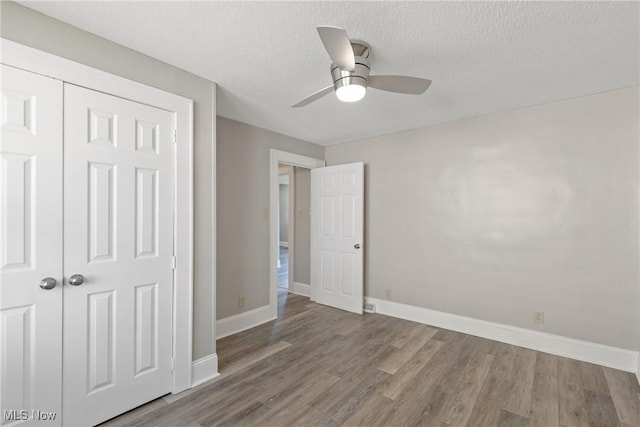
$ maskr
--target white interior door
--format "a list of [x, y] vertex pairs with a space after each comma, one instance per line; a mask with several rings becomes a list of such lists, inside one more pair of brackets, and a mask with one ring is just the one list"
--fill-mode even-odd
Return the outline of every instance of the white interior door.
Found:
[[[0, 224], [0, 418], [0, 425], [60, 425], [62, 362], [62, 96], [62, 83], [53, 79], [0, 65], [1, 81], [0, 125], [1, 129], [0, 156]], [[51, 278], [43, 283], [44, 289], [39, 286], [43, 278]]]
[[65, 84], [64, 93], [64, 246], [64, 267], [66, 283], [64, 295], [64, 388], [63, 403], [64, 423], [70, 425], [94, 425], [171, 391], [172, 352], [173, 202], [174, 115], [169, 112], [83, 88]]
[[316, 302], [349, 311], [361, 314], [363, 310], [363, 244], [364, 222], [364, 166], [362, 162], [350, 164], [311, 169], [311, 296]]

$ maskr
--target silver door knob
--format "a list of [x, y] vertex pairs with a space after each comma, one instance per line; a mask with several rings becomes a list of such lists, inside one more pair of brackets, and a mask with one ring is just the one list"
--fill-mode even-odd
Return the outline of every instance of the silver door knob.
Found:
[[356, 249], [360, 249], [360, 244], [354, 244], [354, 248]]
[[46, 278], [42, 279], [42, 280], [39, 285], [41, 289], [46, 290], [50, 290], [56, 287], [56, 279], [49, 277]]
[[82, 285], [84, 281], [84, 279], [83, 275], [79, 274], [74, 274], [68, 279], [68, 283], [71, 285], [76, 286]]

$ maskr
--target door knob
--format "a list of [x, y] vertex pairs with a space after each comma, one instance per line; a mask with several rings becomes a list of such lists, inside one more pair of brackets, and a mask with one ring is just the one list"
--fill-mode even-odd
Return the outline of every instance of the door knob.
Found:
[[53, 289], [56, 285], [56, 279], [49, 277], [43, 278], [39, 285], [41, 289], [45, 290], [49, 290]]
[[360, 244], [354, 244], [354, 248], [356, 249], [360, 249]]
[[84, 279], [83, 275], [79, 274], [74, 274], [68, 279], [68, 283], [71, 285], [76, 286], [82, 285], [84, 281]]

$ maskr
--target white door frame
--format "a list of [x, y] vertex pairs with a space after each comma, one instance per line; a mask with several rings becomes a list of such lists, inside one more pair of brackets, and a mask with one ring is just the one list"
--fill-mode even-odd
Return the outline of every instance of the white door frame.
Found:
[[[279, 236], [278, 232], [279, 222], [279, 184], [278, 177], [279, 173], [278, 168], [279, 163], [300, 167], [308, 169], [312, 169], [325, 166], [325, 161], [318, 159], [273, 149], [270, 149], [270, 205], [269, 209], [270, 215], [270, 260], [269, 264], [270, 278], [269, 306], [272, 320], [277, 317], [278, 297], [277, 286], [278, 282], [277, 273], [277, 262], [279, 255]], [[289, 262], [292, 262], [291, 253]]]
[[173, 374], [173, 394], [192, 387], [192, 357], [193, 235], [193, 101], [189, 99], [142, 84], [2, 38], [0, 38], [0, 48], [2, 52], [1, 63], [10, 66], [130, 100], [174, 112], [177, 132], [176, 136], [175, 173], [176, 190], [174, 212], [174, 253], [177, 260], [174, 275], [173, 312], [173, 353], [175, 360], [175, 368]]

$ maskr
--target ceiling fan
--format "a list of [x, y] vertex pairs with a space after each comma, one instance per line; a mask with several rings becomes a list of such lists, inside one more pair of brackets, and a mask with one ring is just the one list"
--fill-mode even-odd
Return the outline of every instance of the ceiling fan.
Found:
[[331, 66], [331, 73], [334, 83], [304, 98], [292, 106], [292, 108], [302, 107], [334, 91], [338, 99], [344, 102], [354, 102], [363, 98], [368, 87], [386, 91], [405, 94], [418, 95], [424, 93], [431, 84], [431, 80], [415, 77], [391, 75], [369, 75], [370, 69], [368, 58], [371, 48], [364, 42], [350, 40], [345, 29], [331, 26], [318, 26], [317, 30], [324, 46], [333, 62]]

